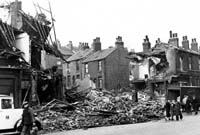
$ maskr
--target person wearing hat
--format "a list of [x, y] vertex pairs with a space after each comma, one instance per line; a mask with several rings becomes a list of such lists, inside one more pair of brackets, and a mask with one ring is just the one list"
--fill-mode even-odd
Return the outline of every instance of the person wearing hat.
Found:
[[22, 123], [23, 127], [22, 130], [21, 135], [30, 135], [30, 132], [32, 128], [34, 121], [33, 111], [32, 110], [29, 106], [28, 102], [24, 102], [22, 106], [22, 107], [24, 110], [23, 109], [22, 119]]

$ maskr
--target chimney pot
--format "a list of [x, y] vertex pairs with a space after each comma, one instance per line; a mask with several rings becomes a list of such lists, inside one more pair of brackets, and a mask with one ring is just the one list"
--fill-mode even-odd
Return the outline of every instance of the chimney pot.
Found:
[[196, 38], [193, 38], [192, 41], [191, 46], [191, 50], [196, 51], [198, 51], [198, 43], [196, 42]]
[[[144, 41], [142, 45], [143, 45], [143, 52], [149, 52], [151, 48], [151, 43], [149, 41], [148, 35], [147, 37], [146, 35]], [[157, 44], [157, 41], [156, 42]]]
[[94, 51], [100, 51], [101, 50], [101, 46], [100, 37], [97, 37], [94, 39], [93, 40], [92, 46]]
[[172, 31], [168, 32], [170, 33], [170, 38], [172, 38]]
[[[122, 38], [123, 37], [119, 36], [116, 38], [115, 45], [117, 47], [122, 47], [123, 49], [124, 45], [124, 41], [123, 43]], [[146, 40], [146, 39], [145, 38], [145, 40]]]
[[[179, 47], [179, 41], [177, 33], [172, 33], [172, 38], [169, 39], [168, 43], [173, 45], [177, 47]], [[184, 37], [184, 39], [185, 39], [185, 38]]]
[[174, 34], [173, 32], [172, 37], [175, 38], [175, 33]]
[[148, 35], [144, 36], [146, 37], [146, 41], [149, 41]]

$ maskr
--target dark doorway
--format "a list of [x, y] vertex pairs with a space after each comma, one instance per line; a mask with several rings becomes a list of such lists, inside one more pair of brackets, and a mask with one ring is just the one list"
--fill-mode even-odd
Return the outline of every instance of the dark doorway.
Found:
[[168, 91], [168, 95], [167, 99], [172, 100], [176, 100], [178, 96], [179, 98], [180, 94], [180, 90], [176, 89], [171, 89], [169, 90]]

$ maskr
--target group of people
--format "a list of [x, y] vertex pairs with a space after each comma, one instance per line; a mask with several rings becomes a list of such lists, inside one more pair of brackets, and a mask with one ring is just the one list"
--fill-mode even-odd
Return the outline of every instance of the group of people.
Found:
[[191, 97], [190, 97], [186, 95], [184, 95], [184, 99], [183, 97], [182, 102], [180, 102], [180, 97], [179, 97], [175, 100], [171, 100], [171, 101], [169, 100], [167, 101], [164, 108], [165, 108], [165, 120], [172, 120], [172, 122], [175, 118], [178, 122], [178, 120], [182, 120], [183, 118], [182, 112], [184, 111], [185, 112], [189, 114], [190, 113], [192, 113], [192, 110], [196, 116], [198, 113], [199, 103], [196, 97], [195, 96]]
[[193, 110], [194, 112], [194, 114], [197, 115], [198, 113], [199, 104], [197, 99], [194, 95], [192, 98], [186, 95], [185, 95], [183, 99], [182, 104], [183, 110], [187, 113], [192, 113]]
[[172, 120], [172, 122], [175, 118], [178, 122], [179, 118], [181, 120], [183, 119], [182, 110], [181, 104], [179, 100], [171, 100], [173, 101], [168, 100], [165, 105], [165, 109], [166, 115], [165, 120]]

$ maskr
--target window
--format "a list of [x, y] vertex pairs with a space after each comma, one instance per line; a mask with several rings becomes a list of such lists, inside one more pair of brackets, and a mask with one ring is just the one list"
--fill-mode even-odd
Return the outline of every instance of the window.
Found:
[[102, 61], [98, 61], [98, 71], [102, 71]]
[[192, 68], [192, 59], [190, 55], [189, 60], [189, 70], [193, 69]]
[[2, 106], [1, 104], [2, 108], [3, 109], [11, 109], [12, 107], [11, 99], [2, 99]]
[[69, 63], [65, 64], [67, 65], [67, 69], [69, 69]]
[[67, 62], [66, 70], [69, 75], [70, 73], [69, 62], [68, 64]]
[[72, 80], [73, 86], [75, 83], [75, 75], [74, 77], [73, 75]]
[[76, 61], [76, 71], [79, 71], [79, 63], [80, 62]]
[[67, 78], [67, 86], [70, 86], [71, 84], [71, 77], [69, 75]]
[[76, 79], [80, 79], [80, 75], [76, 75]]
[[200, 59], [199, 57], [198, 63], [199, 71], [200, 69]]
[[180, 71], [183, 71], [183, 58], [181, 56], [179, 60], [180, 62]]
[[102, 77], [99, 77], [98, 79], [99, 83], [98, 81], [99, 88], [103, 88], [103, 82]]
[[85, 73], [88, 73], [88, 64], [85, 64]]

